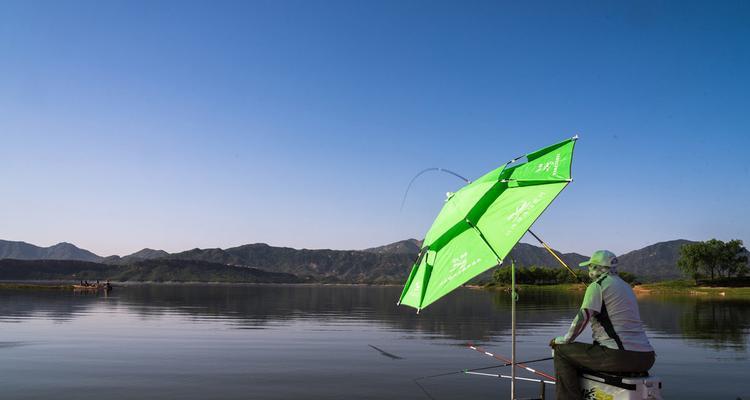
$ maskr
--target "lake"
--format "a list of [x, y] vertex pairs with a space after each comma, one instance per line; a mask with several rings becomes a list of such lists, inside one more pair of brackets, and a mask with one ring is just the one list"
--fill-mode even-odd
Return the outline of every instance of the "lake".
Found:
[[[508, 399], [509, 381], [487, 377], [456, 374], [421, 381], [422, 389], [413, 381], [416, 377], [494, 365], [501, 362], [466, 348], [470, 341], [503, 355], [510, 355], [510, 302], [507, 293], [462, 288], [416, 315], [413, 309], [395, 306], [401, 288], [376, 286], [208, 285], [130, 285], [116, 288], [108, 296], [54, 291], [0, 290], [0, 397], [7, 399], [217, 399]], [[648, 296], [639, 298], [642, 316], [658, 356], [652, 373], [663, 378], [665, 399], [750, 399], [750, 365], [748, 350], [750, 330], [750, 301], [698, 296]], [[580, 303], [583, 292], [521, 291], [518, 306], [519, 360], [549, 357], [548, 340], [565, 332]], [[519, 383], [519, 397], [537, 395], [538, 385]], [[541, 371], [553, 373], [551, 360], [534, 364]], [[590, 342], [590, 331], [581, 336]], [[490, 371], [510, 372], [508, 367]]]

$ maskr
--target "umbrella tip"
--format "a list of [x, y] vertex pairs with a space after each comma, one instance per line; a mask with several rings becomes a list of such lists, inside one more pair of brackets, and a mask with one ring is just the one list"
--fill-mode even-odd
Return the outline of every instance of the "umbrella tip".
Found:
[[572, 140], [577, 140], [579, 139], [579, 135], [577, 134], [575, 134], [572, 138]]

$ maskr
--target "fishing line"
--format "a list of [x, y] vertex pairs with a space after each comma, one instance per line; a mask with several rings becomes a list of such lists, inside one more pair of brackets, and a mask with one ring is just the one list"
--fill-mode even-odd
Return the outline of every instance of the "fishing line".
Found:
[[472, 369], [465, 369], [460, 371], [456, 371], [444, 373], [421, 377], [413, 379], [413, 381], [425, 394], [430, 400], [436, 400], [420, 383], [419, 381], [433, 378], [452, 375], [464, 373], [468, 373], [490, 369], [508, 366], [508, 362], [503, 364], [495, 365], [491, 366]]
[[435, 167], [431, 168], [428, 168], [421, 171], [414, 176], [409, 183], [402, 199], [401, 205], [400, 207], [400, 213], [403, 209], [408, 193], [414, 182], [418, 177], [427, 172], [433, 171], [444, 172], [452, 175], [462, 180], [467, 183], [471, 183], [470, 180], [462, 176], [457, 173], [447, 169]]

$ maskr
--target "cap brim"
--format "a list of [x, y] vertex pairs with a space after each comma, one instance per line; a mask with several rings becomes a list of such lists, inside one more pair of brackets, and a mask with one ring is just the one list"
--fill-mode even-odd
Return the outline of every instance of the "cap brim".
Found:
[[579, 264], [579, 267], [585, 267], [589, 265], [590, 263], [591, 265], [591, 261], [589, 260], [590, 261], [586, 261]]

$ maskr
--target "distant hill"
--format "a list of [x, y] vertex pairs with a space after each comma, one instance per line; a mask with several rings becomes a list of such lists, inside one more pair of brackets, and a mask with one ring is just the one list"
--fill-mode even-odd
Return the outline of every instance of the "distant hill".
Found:
[[76, 260], [96, 262], [101, 261], [101, 257], [89, 251], [79, 248], [72, 244], [66, 242], [62, 242], [49, 247], [40, 247], [25, 242], [0, 240], [0, 259], [7, 258], [25, 260], [48, 260], [52, 259], [59, 260]]
[[121, 272], [112, 278], [118, 281], [190, 282], [223, 282], [246, 283], [298, 283], [302, 281], [292, 274], [272, 272], [256, 268], [232, 266], [223, 264], [192, 260], [158, 259], [138, 261], [134, 265], [125, 266]]
[[264, 244], [250, 244], [226, 249], [196, 249], [169, 255], [172, 259], [197, 260], [260, 268], [268, 271], [293, 274], [301, 278], [325, 282], [368, 283], [390, 283], [401, 282], [405, 277], [413, 261], [413, 255], [406, 253], [376, 253], [367, 251], [347, 250], [321, 250], [295, 249], [283, 247], [274, 247]]
[[422, 241], [415, 239], [408, 239], [377, 247], [369, 248], [362, 251], [379, 254], [409, 254], [415, 257], [419, 252], [422, 246]]
[[[144, 249], [125, 257], [113, 256], [104, 258], [68, 243], [63, 243], [45, 248], [22, 242], [0, 241], [0, 259], [7, 258], [26, 260], [77, 260], [117, 266], [154, 266], [158, 261], [162, 263], [160, 271], [168, 276], [181, 276], [174, 268], [192, 268], [198, 265], [184, 262], [193, 261], [235, 267], [250, 267], [274, 273], [290, 274], [303, 281], [354, 283], [402, 283], [408, 274], [421, 246], [421, 240], [408, 239], [363, 250], [296, 249], [285, 247], [276, 247], [261, 243], [251, 244], [224, 249], [194, 249], [172, 254], [162, 250]], [[633, 273], [644, 282], [679, 278], [683, 276], [676, 265], [680, 247], [691, 241], [683, 240], [675, 240], [655, 244], [619, 256], [621, 270]], [[518, 243], [506, 258], [505, 265], [513, 258], [518, 266], [541, 266], [559, 268], [559, 263], [544, 248], [525, 243]], [[577, 253], [557, 253], [569, 266], [575, 267], [588, 257]], [[190, 270], [188, 275], [210, 279], [203, 271]], [[477, 277], [474, 282], [490, 280], [491, 270]], [[137, 273], [132, 270], [128, 276], [142, 277], [147, 275], [142, 269]], [[230, 272], [239, 279], [248, 279]], [[182, 260], [178, 264], [168, 260]]]
[[73, 260], [28, 260], [2, 259], [0, 262], [0, 280], [56, 280], [69, 281], [105, 279], [118, 275], [121, 271], [123, 267], [92, 262]]
[[119, 265], [70, 260], [25, 260], [4, 259], [0, 261], [0, 280], [55, 280], [68, 281], [93, 280], [175, 282], [222, 282], [245, 283], [296, 283], [301, 282], [294, 274], [275, 273], [254, 268], [238, 267], [201, 261], [160, 259], [139, 261], [131, 265]]
[[632, 251], [624, 254], [618, 257], [620, 264], [619, 269], [634, 274], [642, 280], [649, 281], [655, 281], [682, 278], [684, 276], [676, 265], [679, 258], [680, 249], [684, 244], [695, 243], [688, 240], [679, 239], [670, 241], [662, 242], [647, 246], [641, 249]]
[[117, 256], [110, 256], [100, 260], [105, 263], [113, 264], [117, 264], [124, 265], [131, 264], [138, 261], [162, 258], [166, 258], [169, 257], [169, 253], [163, 250], [156, 250], [148, 248], [144, 248], [144, 249], [123, 257]]
[[156, 250], [148, 248], [144, 248], [144, 249], [124, 257], [122, 257], [126, 259], [141, 260], [145, 260], [149, 259], [162, 258], [169, 256], [169, 253], [163, 250]]

